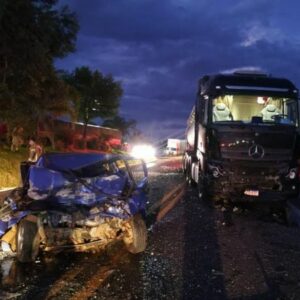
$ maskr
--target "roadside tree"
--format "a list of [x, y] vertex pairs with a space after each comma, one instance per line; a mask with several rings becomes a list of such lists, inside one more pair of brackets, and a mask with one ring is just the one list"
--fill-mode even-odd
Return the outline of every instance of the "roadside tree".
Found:
[[72, 95], [70, 88], [57, 75], [53, 63], [54, 58], [61, 58], [74, 51], [77, 32], [79, 28], [76, 16], [66, 6], [58, 8], [56, 0], [1, 0], [0, 6], [0, 101], [1, 121], [6, 123], [11, 131], [17, 124], [34, 129], [38, 117], [45, 113], [63, 114], [73, 111], [70, 102]]
[[83, 140], [86, 141], [87, 125], [92, 119], [99, 117], [102, 118], [114, 117], [118, 112], [120, 101], [123, 91], [120, 83], [114, 80], [111, 75], [104, 76], [100, 71], [91, 71], [88, 67], [85, 66], [75, 69], [72, 73], [64, 75], [65, 81], [76, 89], [79, 95], [78, 108], [77, 106], [78, 118], [83, 121], [84, 125], [83, 132]]

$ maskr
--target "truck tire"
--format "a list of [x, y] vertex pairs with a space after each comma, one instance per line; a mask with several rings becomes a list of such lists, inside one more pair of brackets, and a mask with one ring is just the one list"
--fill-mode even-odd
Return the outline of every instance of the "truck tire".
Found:
[[124, 239], [124, 242], [128, 251], [134, 254], [142, 252], [145, 250], [147, 243], [147, 229], [144, 221], [141, 215], [137, 214], [130, 220], [127, 234], [127, 238]]
[[199, 177], [197, 187], [197, 192], [199, 200], [201, 200], [202, 201], [205, 197], [206, 196], [205, 189], [204, 181], [202, 177], [201, 178], [199, 174]]
[[38, 233], [38, 227], [36, 223], [25, 219], [22, 219], [18, 225], [17, 238], [17, 260], [23, 263], [29, 262], [33, 262], [36, 258], [38, 254], [39, 250], [40, 242], [40, 237]]
[[201, 173], [200, 172], [197, 186], [197, 192], [198, 198], [199, 200], [204, 202], [210, 205], [210, 200], [211, 200], [208, 193], [207, 184]]
[[207, 189], [205, 181], [203, 177], [203, 175], [199, 174], [199, 177], [197, 187], [197, 191], [199, 200], [201, 200], [206, 201], [208, 196], [207, 193]]
[[186, 162], [185, 155], [183, 155], [182, 160], [182, 169], [184, 176], [186, 173]]
[[192, 181], [189, 170], [187, 169], [185, 173], [185, 180], [188, 186], [190, 186], [192, 182]]
[[185, 173], [185, 179], [187, 186], [195, 187], [197, 186], [196, 182], [192, 179], [191, 171], [191, 167], [189, 163], [188, 165]]

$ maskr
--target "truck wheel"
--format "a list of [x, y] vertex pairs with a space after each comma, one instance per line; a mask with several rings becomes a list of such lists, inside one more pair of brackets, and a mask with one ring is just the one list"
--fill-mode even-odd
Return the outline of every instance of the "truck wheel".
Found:
[[17, 240], [17, 259], [21, 262], [23, 263], [28, 262], [33, 262], [36, 258], [38, 254], [39, 250], [40, 242], [40, 237], [38, 233], [38, 228], [36, 223], [25, 219], [20, 221], [18, 225]]
[[188, 170], [186, 170], [185, 175], [185, 179], [188, 186], [190, 186], [192, 181], [191, 177]]
[[206, 199], [206, 192], [205, 185], [203, 177], [199, 174], [199, 177], [197, 187], [197, 191], [199, 200], [203, 200]]
[[182, 159], [182, 166], [183, 174], [186, 174], [186, 167], [185, 156], [183, 156]]
[[188, 167], [185, 173], [185, 180], [187, 185], [192, 187], [196, 187], [197, 186], [195, 181], [192, 178], [191, 174], [190, 167]]
[[207, 202], [209, 202], [209, 195], [208, 195], [206, 183], [203, 177], [203, 175], [199, 174], [199, 177], [197, 187], [197, 191], [199, 200]]
[[124, 239], [124, 242], [128, 251], [134, 254], [142, 252], [145, 250], [147, 243], [147, 229], [144, 221], [140, 214], [138, 214], [133, 217], [128, 224]]

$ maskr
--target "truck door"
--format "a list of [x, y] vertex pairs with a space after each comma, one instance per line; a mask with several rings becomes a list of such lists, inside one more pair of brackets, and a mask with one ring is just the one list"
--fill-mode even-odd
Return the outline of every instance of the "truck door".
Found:
[[206, 96], [200, 95], [198, 101], [198, 112], [197, 114], [199, 119], [198, 120], [198, 125], [197, 144], [196, 142], [197, 147], [196, 151], [196, 155], [202, 166], [203, 155], [205, 154], [206, 150], [206, 131], [207, 119], [208, 101], [208, 97]]

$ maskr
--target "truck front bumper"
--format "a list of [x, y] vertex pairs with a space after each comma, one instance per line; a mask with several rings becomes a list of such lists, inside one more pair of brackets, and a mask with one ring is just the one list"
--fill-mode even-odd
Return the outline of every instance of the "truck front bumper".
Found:
[[289, 178], [290, 170], [296, 170], [287, 167], [286, 165], [279, 165], [275, 166], [265, 165], [244, 166], [239, 164], [222, 165], [222, 167], [216, 167], [215, 163], [214, 165], [209, 165], [206, 179], [208, 191], [211, 196], [216, 199], [226, 199], [235, 202], [273, 202], [284, 201], [288, 199], [297, 197], [299, 190], [299, 177]]

